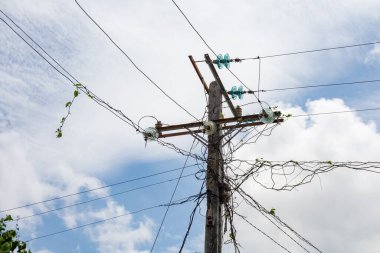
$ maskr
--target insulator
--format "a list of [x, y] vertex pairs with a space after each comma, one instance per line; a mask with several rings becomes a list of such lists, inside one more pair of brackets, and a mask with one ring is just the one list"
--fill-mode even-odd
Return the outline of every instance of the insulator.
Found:
[[215, 123], [212, 121], [208, 121], [203, 123], [205, 133], [208, 135], [212, 135], [213, 134], [217, 131], [217, 127]]
[[263, 123], [270, 124], [268, 123], [273, 123], [275, 119], [275, 115], [272, 109], [270, 107], [268, 108], [264, 108], [262, 112], [262, 117], [260, 119], [261, 122]]
[[150, 141], [156, 140], [159, 136], [159, 134], [156, 128], [152, 127], [147, 127], [149, 128], [145, 129], [143, 134], [144, 136], [144, 140], [147, 141], [149, 140]]
[[244, 91], [243, 86], [239, 86], [238, 90], [237, 91], [237, 95], [241, 101], [243, 98]]
[[228, 53], [227, 52], [224, 56], [224, 66], [227, 68], [231, 67], [230, 66], [230, 57]]
[[237, 106], [236, 109], [237, 116], [240, 117], [242, 116], [242, 108], [239, 106]]
[[230, 94], [232, 99], [236, 99], [237, 95], [236, 93], [237, 91], [237, 87], [235, 86], [234, 85], [231, 89]]
[[238, 97], [240, 100], [243, 99], [244, 94], [245, 92], [243, 86], [239, 86], [239, 88], [238, 88], [235, 86], [234, 85], [228, 93], [232, 96], [231, 97], [232, 99], [236, 99]]
[[217, 62], [216, 63], [219, 69], [222, 69], [223, 67], [223, 66], [227, 68], [231, 67], [230, 66], [230, 62], [234, 60], [231, 60], [229, 55], [227, 52], [224, 56], [221, 54], [217, 55], [217, 60], [213, 63]]
[[223, 60], [224, 62], [223, 56], [224, 55], [221, 54], [217, 55], [217, 65], [219, 69], [222, 69], [223, 67]]

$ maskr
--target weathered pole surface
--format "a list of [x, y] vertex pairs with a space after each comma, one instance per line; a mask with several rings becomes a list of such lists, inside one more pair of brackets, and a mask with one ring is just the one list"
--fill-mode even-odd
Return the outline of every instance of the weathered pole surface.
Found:
[[[220, 126], [217, 125], [218, 129], [216, 132], [208, 137], [208, 149], [207, 172], [207, 206], [205, 230], [205, 248], [204, 253], [221, 253], [221, 246], [222, 242], [221, 231], [221, 208], [219, 186], [221, 179], [221, 175], [223, 167], [222, 154], [222, 143]], [[209, 91], [208, 118], [209, 121], [219, 120], [222, 112], [222, 94], [218, 83], [214, 81], [210, 84]]]

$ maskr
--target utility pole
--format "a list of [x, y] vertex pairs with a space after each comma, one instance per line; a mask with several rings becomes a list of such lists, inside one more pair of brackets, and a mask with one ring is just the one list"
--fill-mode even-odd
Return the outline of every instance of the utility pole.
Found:
[[[176, 137], [190, 134], [208, 148], [206, 180], [207, 184], [207, 205], [205, 227], [205, 242], [204, 253], [222, 253], [222, 229], [223, 225], [222, 214], [222, 198], [226, 193], [225, 177], [223, 167], [222, 143], [224, 138], [223, 130], [232, 131], [236, 129], [267, 124], [284, 122], [280, 111], [272, 111], [271, 107], [264, 110], [259, 114], [243, 115], [240, 107], [235, 108], [229, 96], [240, 96], [244, 93], [253, 93], [252, 91], [232, 90], [227, 92], [214, 66], [216, 64], [235, 62], [239, 62], [239, 58], [230, 60], [228, 59], [223, 62], [216, 60], [212, 61], [209, 56], [205, 53], [205, 60], [215, 80], [208, 86], [192, 56], [188, 56], [200, 80], [205, 91], [209, 95], [208, 110], [208, 121], [204, 122], [196, 122], [174, 125], [167, 125], [163, 126], [159, 120], [154, 127], [151, 127], [145, 130], [144, 135], [145, 140], [160, 138]], [[222, 97], [226, 101], [233, 117], [229, 118], [222, 118]], [[208, 141], [198, 134], [205, 133], [208, 135]]]
[[[221, 253], [221, 248], [222, 238], [221, 234], [222, 216], [222, 207], [220, 201], [220, 196], [219, 187], [222, 179], [221, 177], [223, 169], [221, 137], [221, 131], [218, 123], [216, 126], [217, 130], [212, 134], [208, 136], [208, 147], [207, 170], [206, 183], [207, 181], [207, 205], [205, 231], [205, 244], [204, 253]], [[209, 91], [208, 118], [211, 121], [219, 120], [222, 113], [222, 94], [218, 84], [215, 81], [210, 84]]]

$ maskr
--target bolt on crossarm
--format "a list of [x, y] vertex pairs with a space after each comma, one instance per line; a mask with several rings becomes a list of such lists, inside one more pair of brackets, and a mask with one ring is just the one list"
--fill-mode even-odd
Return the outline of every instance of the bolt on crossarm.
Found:
[[[223, 222], [222, 218], [223, 208], [225, 201], [223, 198], [225, 194], [229, 194], [228, 185], [226, 187], [226, 181], [223, 168], [224, 161], [223, 160], [222, 144], [224, 139], [223, 131], [231, 132], [235, 129], [284, 122], [280, 111], [272, 111], [272, 108], [263, 109], [261, 113], [255, 114], [243, 115], [241, 107], [238, 106], [235, 108], [229, 96], [242, 99], [242, 93], [248, 93], [239, 88], [227, 92], [213, 64], [217, 63], [222, 64], [227, 68], [230, 60], [226, 56], [224, 60], [212, 61], [206, 53], [205, 60], [215, 80], [208, 87], [197, 65], [192, 56], [188, 56], [202, 84], [203, 88], [208, 95], [208, 119], [204, 122], [195, 122], [173, 125], [163, 125], [159, 120], [154, 127], [149, 127], [144, 132], [144, 138], [146, 141], [156, 139], [190, 135], [195, 138], [208, 148], [207, 167], [206, 181], [207, 185], [207, 206], [205, 226], [205, 238], [204, 253], [222, 253], [222, 247]], [[223, 118], [222, 109], [222, 99], [225, 99], [234, 117], [227, 118]], [[201, 133], [207, 134], [207, 139], [199, 134]]]

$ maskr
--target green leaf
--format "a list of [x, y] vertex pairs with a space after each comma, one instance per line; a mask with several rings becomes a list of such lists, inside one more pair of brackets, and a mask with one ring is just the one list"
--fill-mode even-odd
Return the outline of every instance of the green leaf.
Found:
[[79, 87], [83, 86], [79, 83], [74, 84], [75, 87]]
[[63, 116], [60, 123], [63, 124], [65, 122], [66, 118], [64, 117]]
[[11, 248], [11, 244], [8, 242], [7, 242], [2, 245], [0, 250], [3, 252], [10, 252]]
[[70, 107], [72, 104], [72, 102], [67, 102], [65, 106], [66, 107]]
[[74, 93], [74, 97], [77, 97], [79, 95], [79, 91], [77, 90], [75, 90]]
[[59, 127], [56, 131], [56, 136], [57, 138], [61, 138], [62, 136], [62, 132], [60, 128]]
[[26, 243], [24, 242], [20, 242], [18, 246], [19, 250], [25, 250], [26, 248]]
[[5, 219], [3, 220], [6, 221], [13, 221], [13, 219], [11, 215], [6, 215]]
[[272, 208], [269, 213], [270, 213], [270, 214], [275, 216], [275, 210], [277, 209], [273, 208]]
[[330, 161], [327, 161], [325, 162], [329, 164], [332, 165], [332, 161], [328, 160]]

